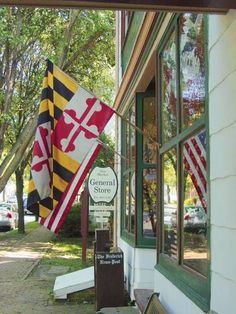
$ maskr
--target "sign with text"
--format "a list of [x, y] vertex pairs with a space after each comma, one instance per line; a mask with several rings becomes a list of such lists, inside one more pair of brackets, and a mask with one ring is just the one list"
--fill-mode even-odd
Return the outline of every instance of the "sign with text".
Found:
[[89, 197], [89, 212], [91, 215], [92, 211], [98, 212], [101, 211], [114, 211], [115, 209], [114, 201], [113, 199], [110, 203], [100, 202], [95, 203], [92, 199], [93, 198]]
[[111, 212], [109, 211], [93, 211], [89, 213], [91, 214], [89, 215], [92, 215], [98, 217], [110, 217], [111, 216]]
[[88, 186], [89, 194], [92, 199], [94, 203], [109, 203], [113, 200], [117, 193], [118, 184], [117, 179], [117, 177], [114, 171], [111, 167], [95, 167], [91, 172], [88, 179]]
[[122, 266], [123, 260], [123, 252], [107, 253], [99, 252], [101, 253], [97, 253], [95, 258], [96, 258], [97, 263], [101, 265], [114, 265], [121, 264]]
[[106, 217], [96, 217], [96, 222], [101, 223], [108, 223], [108, 218]]

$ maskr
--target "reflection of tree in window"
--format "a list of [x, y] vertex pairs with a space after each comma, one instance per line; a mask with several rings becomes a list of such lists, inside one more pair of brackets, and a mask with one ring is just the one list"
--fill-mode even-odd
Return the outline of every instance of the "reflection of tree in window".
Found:
[[184, 127], [191, 126], [193, 122], [201, 117], [205, 109], [205, 66], [204, 37], [204, 20], [203, 15], [191, 14], [190, 13], [181, 16], [180, 21], [181, 34], [180, 39], [180, 57], [181, 91], [181, 99], [183, 106], [183, 121]]
[[176, 115], [177, 95], [176, 72], [177, 65], [176, 62], [176, 36], [175, 32], [173, 32], [163, 50], [162, 55], [162, 90], [161, 88], [162, 94], [162, 112], [163, 134], [163, 141], [165, 142], [176, 135], [176, 128], [177, 122]]
[[143, 233], [147, 236], [155, 236], [156, 232], [156, 212], [155, 214], [156, 206], [156, 188], [157, 190], [156, 183], [156, 169], [147, 169], [143, 171]]

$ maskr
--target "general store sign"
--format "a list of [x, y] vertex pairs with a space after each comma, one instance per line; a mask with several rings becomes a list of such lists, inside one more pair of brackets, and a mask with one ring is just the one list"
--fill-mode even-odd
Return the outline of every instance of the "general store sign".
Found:
[[113, 200], [117, 193], [118, 184], [117, 179], [117, 177], [114, 171], [111, 167], [95, 167], [91, 172], [88, 179], [88, 188], [89, 194], [91, 198], [94, 203], [109, 203]]
[[120, 0], [91, 0], [87, 1], [83, 0], [62, 0], [58, 1], [52, 0], [0, 0], [0, 5], [14, 5], [40, 7], [58, 7], [69, 8], [108, 9], [119, 9], [146, 10], [169, 11], [182, 11], [213, 12], [225, 12], [231, 9], [236, 9], [236, 1], [234, 0], [168, 0], [126, 0], [128, 1]]

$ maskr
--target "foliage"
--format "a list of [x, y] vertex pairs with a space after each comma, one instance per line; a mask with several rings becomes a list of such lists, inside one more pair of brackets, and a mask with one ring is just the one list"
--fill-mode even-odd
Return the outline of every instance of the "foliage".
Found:
[[[45, 68], [45, 60], [49, 58], [82, 85], [93, 92], [105, 102], [111, 103], [114, 96], [114, 81], [112, 77], [114, 64], [114, 48], [115, 16], [113, 11], [60, 10], [4, 7], [0, 9], [0, 25], [1, 29], [0, 40], [0, 122], [0, 162], [6, 156], [10, 155], [15, 143], [17, 144], [23, 129], [36, 115], [35, 111], [39, 105], [42, 78]], [[0, 171], [4, 173], [5, 165]], [[31, 140], [27, 145], [33, 145]], [[32, 127], [32, 136], [35, 131]], [[0, 189], [4, 185], [0, 184]], [[9, 161], [6, 166], [9, 166]]]
[[102, 133], [100, 136], [100, 141], [104, 144], [95, 162], [93, 167], [105, 167], [109, 166], [113, 167], [114, 165], [114, 157], [115, 143], [112, 137], [109, 135], [105, 133]]
[[34, 221], [35, 222], [30, 222], [26, 224], [25, 229], [25, 234], [19, 234], [17, 230], [17, 229], [9, 231], [9, 232], [0, 233], [0, 241], [11, 239], [14, 240], [19, 240], [23, 238], [26, 235], [30, 233], [36, 229], [40, 226], [38, 222]]
[[92, 254], [93, 252], [91, 248], [87, 250], [87, 260], [86, 265], [82, 265], [82, 254], [81, 239], [75, 238], [66, 238], [61, 236], [57, 236], [52, 242], [52, 247], [46, 253], [41, 261], [42, 265], [65, 266], [69, 266], [69, 271], [73, 271], [81, 269], [85, 266], [93, 266], [93, 258]]
[[65, 222], [62, 227], [60, 231], [60, 236], [69, 237], [67, 238], [74, 237], [81, 237], [81, 204], [79, 203], [75, 203], [71, 208], [69, 214], [68, 214]]

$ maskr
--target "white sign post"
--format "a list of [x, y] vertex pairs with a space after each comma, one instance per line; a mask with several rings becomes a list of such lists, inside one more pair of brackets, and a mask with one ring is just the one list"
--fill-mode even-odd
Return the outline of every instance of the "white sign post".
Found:
[[95, 167], [91, 172], [88, 179], [88, 189], [91, 200], [89, 203], [89, 207], [90, 215], [94, 210], [93, 214], [96, 218], [96, 221], [101, 223], [101, 228], [103, 228], [103, 223], [108, 223], [108, 218], [104, 211], [114, 211], [114, 204], [113, 200], [117, 193], [118, 185], [117, 177], [114, 171], [111, 167]]

